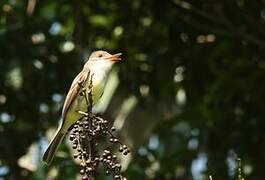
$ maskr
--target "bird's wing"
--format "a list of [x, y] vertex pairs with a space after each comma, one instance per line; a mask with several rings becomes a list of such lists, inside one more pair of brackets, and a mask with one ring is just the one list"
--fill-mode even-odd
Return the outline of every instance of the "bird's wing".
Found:
[[73, 81], [69, 91], [66, 97], [63, 108], [62, 113], [62, 119], [64, 120], [66, 114], [68, 110], [72, 103], [75, 99], [78, 94], [81, 87], [80, 84], [83, 84], [86, 80], [90, 73], [90, 70], [86, 68], [87, 69], [84, 69], [77, 75]]

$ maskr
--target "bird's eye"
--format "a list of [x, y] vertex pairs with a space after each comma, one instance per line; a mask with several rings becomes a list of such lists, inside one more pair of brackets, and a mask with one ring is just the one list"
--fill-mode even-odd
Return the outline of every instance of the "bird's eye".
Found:
[[100, 54], [99, 53], [98, 57], [102, 57], [104, 55]]

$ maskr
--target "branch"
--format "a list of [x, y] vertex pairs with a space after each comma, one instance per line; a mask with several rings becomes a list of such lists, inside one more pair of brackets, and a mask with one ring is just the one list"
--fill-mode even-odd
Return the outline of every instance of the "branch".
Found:
[[[265, 48], [265, 41], [256, 36], [252, 33], [253, 34], [244, 31], [237, 27], [229, 27], [229, 29], [228, 29], [221, 25], [216, 27], [214, 26], [210, 23], [200, 22], [191, 16], [187, 15], [184, 14], [179, 11], [176, 11], [177, 16], [186, 23], [198, 29], [202, 30], [206, 32], [210, 32], [218, 35], [235, 38], [241, 38], [246, 41], [252, 43], [261, 47], [261, 48]], [[198, 15], [198, 13], [205, 18], [206, 14], [207, 13], [198, 12], [196, 8], [195, 11], [194, 11], [194, 7], [191, 11], [196, 12]], [[186, 9], [189, 10], [191, 9]], [[208, 19], [209, 20], [212, 18]]]
[[195, 6], [185, 1], [179, 0], [173, 0], [173, 2], [174, 4], [182, 9], [186, 9], [189, 12], [194, 13], [194, 14], [199, 16], [214, 23], [218, 23], [225, 26], [226, 24], [229, 28], [229, 25], [231, 25], [231, 22], [230, 22], [225, 18], [223, 16], [219, 16], [213, 13], [210, 13], [206, 11], [201, 10]]
[[93, 115], [92, 112], [93, 99], [92, 98], [92, 85], [93, 73], [90, 78], [89, 86], [85, 87], [80, 83], [81, 89], [79, 96], [84, 97], [87, 105], [86, 112], [80, 111], [76, 111], [83, 116], [75, 123], [72, 132], [70, 136], [70, 140], [73, 144], [73, 147], [76, 151], [73, 158], [78, 158], [82, 161], [80, 162], [81, 168], [80, 172], [83, 180], [94, 180], [98, 173], [98, 167], [99, 163], [102, 163], [106, 170], [106, 174], [112, 174], [114, 178], [118, 180], [125, 179], [121, 174], [121, 165], [116, 162], [117, 156], [111, 153], [110, 149], [104, 149], [103, 153], [98, 153], [97, 145], [99, 141], [99, 137], [104, 136], [108, 138], [111, 143], [119, 146], [119, 151], [125, 155], [130, 154], [130, 149], [122, 143], [113, 135], [114, 127], [108, 128], [108, 121], [100, 117]]

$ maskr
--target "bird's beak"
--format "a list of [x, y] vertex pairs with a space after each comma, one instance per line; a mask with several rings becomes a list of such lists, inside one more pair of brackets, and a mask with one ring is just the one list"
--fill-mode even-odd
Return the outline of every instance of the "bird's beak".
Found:
[[105, 58], [105, 59], [110, 61], [115, 62], [121, 61], [120, 55], [121, 57], [122, 53], [116, 53], [118, 54], [111, 55]]

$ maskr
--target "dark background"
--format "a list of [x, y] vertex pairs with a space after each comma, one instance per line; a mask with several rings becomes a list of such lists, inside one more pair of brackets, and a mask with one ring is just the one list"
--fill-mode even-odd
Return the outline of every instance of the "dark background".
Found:
[[[118, 131], [122, 140], [133, 148], [133, 153], [130, 158], [119, 157], [127, 162], [123, 166], [125, 170], [124, 175], [131, 179], [204, 179], [208, 173], [215, 179], [233, 179], [237, 156], [242, 158], [242, 168], [246, 179], [263, 179], [265, 170], [265, 109], [264, 105], [265, 93], [265, 61], [264, 57], [265, 43], [265, 1], [227, 0], [216, 1], [210, 0], [123, 0], [107, 1], [77, 0], [39, 1], [1, 0], [0, 6], [0, 179], [75, 179], [78, 173], [78, 167], [72, 159], [66, 142], [61, 147], [51, 167], [45, 167], [39, 159], [48, 144], [47, 131], [57, 126], [63, 101], [72, 80], [81, 69], [85, 60], [93, 50], [103, 49], [112, 53], [123, 52], [123, 62], [117, 65], [114, 71], [120, 78], [106, 111], [101, 110], [102, 116], [119, 123]], [[104, 174], [98, 179], [105, 179]]]

